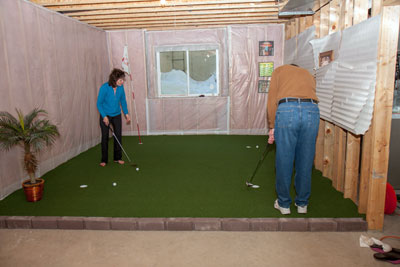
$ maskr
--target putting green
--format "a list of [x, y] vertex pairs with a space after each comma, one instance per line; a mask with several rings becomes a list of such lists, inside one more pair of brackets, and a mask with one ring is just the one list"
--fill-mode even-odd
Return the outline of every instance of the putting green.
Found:
[[[276, 217], [283, 216], [272, 207], [275, 199], [274, 151], [268, 154], [252, 182], [259, 185], [260, 189], [252, 189], [245, 186], [245, 181], [250, 178], [267, 144], [266, 136], [205, 135], [203, 136], [143, 136], [143, 144], [139, 146], [137, 137], [123, 137], [123, 146], [132, 160], [138, 164], [139, 172], [129, 164], [119, 165], [111, 161], [105, 168], [100, 167], [100, 144], [94, 147], [45, 174], [45, 189], [43, 199], [35, 203], [26, 202], [22, 190], [18, 190], [0, 202], [0, 215], [39, 216], [85, 216], [108, 217], [218, 217], [241, 218]], [[292, 214], [285, 217], [327, 217], [331, 218], [344, 217], [364, 217], [357, 212], [357, 207], [351, 200], [343, 198], [343, 194], [333, 188], [329, 179], [322, 177], [321, 172], [313, 170], [312, 189], [308, 215], [298, 215], [292, 203]], [[110, 139], [110, 158], [112, 161], [112, 143]], [[80, 185], [88, 185], [82, 189]], [[294, 188], [291, 193], [294, 197]]]

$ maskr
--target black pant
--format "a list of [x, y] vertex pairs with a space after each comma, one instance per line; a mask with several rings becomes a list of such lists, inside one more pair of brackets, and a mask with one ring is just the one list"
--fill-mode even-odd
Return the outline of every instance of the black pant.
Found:
[[[108, 149], [109, 131], [109, 127], [106, 126], [103, 121], [103, 119], [100, 115], [100, 124], [102, 136], [101, 142], [102, 154], [101, 162], [108, 163]], [[122, 129], [121, 114], [119, 115], [113, 117], [109, 116], [108, 115], [109, 122], [113, 129], [115, 135], [118, 139], [122, 146]], [[114, 161], [117, 161], [122, 159], [122, 150], [117, 141], [113, 137], [114, 145]]]

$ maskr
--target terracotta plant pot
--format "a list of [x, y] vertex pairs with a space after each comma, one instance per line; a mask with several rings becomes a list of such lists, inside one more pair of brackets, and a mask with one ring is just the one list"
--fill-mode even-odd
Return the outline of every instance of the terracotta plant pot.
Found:
[[34, 184], [30, 184], [30, 180], [25, 180], [22, 184], [26, 198], [28, 202], [36, 202], [42, 199], [44, 184], [44, 179], [39, 178], [35, 180], [38, 182]]

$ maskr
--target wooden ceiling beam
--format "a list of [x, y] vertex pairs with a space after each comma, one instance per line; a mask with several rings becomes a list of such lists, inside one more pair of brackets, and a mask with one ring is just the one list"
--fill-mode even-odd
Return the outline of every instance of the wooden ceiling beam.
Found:
[[[170, 26], [166, 25], [160, 26], [152, 26], [148, 28], [144, 29], [147, 31], [162, 31], [181, 30], [189, 30], [204, 29], [221, 28], [225, 26], [223, 25], [219, 25], [212, 24], [208, 25], [203, 25], [200, 27], [195, 25], [177, 26]], [[110, 29], [106, 29], [107, 31], [111, 31], [126, 30], [130, 28], [111, 28]], [[235, 25], [231, 25], [234, 26], [239, 26], [242, 24], [237, 24]], [[136, 30], [144, 30], [142, 29], [133, 29]], [[255, 24], [258, 25], [260, 25], [260, 23]], [[275, 22], [270, 22], [273, 23]]]
[[110, 1], [107, 3], [92, 4], [52, 5], [42, 5], [45, 7], [54, 11], [60, 12], [64, 12], [84, 10], [94, 10], [115, 9], [138, 8], [155, 8], [159, 7], [166, 8], [173, 7], [171, 8], [186, 7], [196, 8], [200, 6], [234, 6], [239, 5], [259, 7], [262, 6], [278, 7], [275, 3], [275, 1], [268, 2], [263, 0], [221, 0], [219, 1], [204, 1], [176, 2], [171, 3], [167, 1], [165, 5], [161, 5], [159, 1], [148, 1], [119, 3]]
[[147, 27], [153, 25], [191, 25], [195, 24], [200, 25], [212, 23], [227, 25], [238, 23], [247, 23], [251, 24], [258, 23], [265, 24], [267, 20], [266, 18], [247, 18], [231, 19], [228, 18], [224, 19], [215, 19], [193, 20], [186, 20], [184, 21], [180, 20], [174, 21], [170, 21], [166, 22], [166, 21], [143, 22], [116, 23], [95, 23], [90, 25], [100, 28], [103, 28], [113, 26], [126, 26]]
[[266, 21], [254, 20], [250, 21], [246, 20], [241, 20], [243, 21], [232, 21], [231, 23], [227, 24], [226, 22], [216, 21], [202, 22], [200, 23], [196, 22], [192, 22], [188, 23], [182, 22], [171, 24], [160, 23], [156, 24], [148, 25], [150, 24], [128, 25], [111, 25], [100, 27], [105, 30], [116, 29], [149, 29], [158, 25], [160, 26], [158, 27], [166, 27], [171, 26], [169, 27], [174, 28], [178, 26], [193, 26], [199, 28], [205, 28], [202, 26], [215, 25], [219, 25], [219, 27], [223, 26], [241, 24], [267, 24], [271, 22], [278, 23], [282, 23], [285, 21], [283, 20], [273, 20], [269, 21], [265, 20]]
[[264, 13], [277, 14], [276, 10], [273, 10], [269, 8], [260, 8], [256, 9], [250, 8], [252, 9], [230, 9], [222, 10], [218, 9], [212, 10], [207, 10], [185, 11], [172, 11], [160, 12], [156, 11], [150, 12], [131, 12], [121, 13], [107, 14], [85, 15], [77, 15], [72, 16], [69, 13], [68, 16], [72, 17], [79, 20], [84, 21], [92, 19], [98, 19], [102, 18], [106, 19], [117, 18], [125, 18], [134, 16], [147, 17], [163, 16], [196, 15], [226, 14], [247, 13]]
[[[191, 23], [207, 21], [231, 22], [234, 21], [242, 21], [247, 20], [252, 21], [257, 20], [265, 22], [268, 18], [264, 16], [242, 16], [240, 17], [207, 17], [193, 18], [195, 17], [189, 18], [166, 18], [162, 19], [144, 20], [137, 20], [133, 19], [132, 21], [117, 21], [99, 22], [89, 23], [90, 25], [98, 27], [102, 27], [106, 25], [132, 25], [143, 24], [145, 23], [149, 25], [153, 24], [157, 24], [164, 23], [164, 24], [180, 22], [187, 23]], [[279, 19], [276, 17], [271, 17], [270, 19]]]
[[[117, 4], [121, 3], [144, 2], [155, 2], [160, 3], [160, 0], [32, 0], [30, 1], [46, 7], [49, 6], [78, 5], [101, 4], [108, 4], [112, 3]], [[231, 3], [236, 2], [238, 3], [243, 2], [267, 2], [276, 3], [279, 1], [277, 0], [231, 0], [233, 1], [225, 0], [220, 1], [214, 0], [166, 0], [166, 5], [173, 5], [197, 2], [195, 3], [220, 2], [218, 3], [229, 2]], [[289, 0], [284, 0], [285, 3]]]
[[191, 13], [177, 14], [172, 13], [168, 14], [161, 14], [157, 16], [146, 14], [129, 15], [108, 17], [103, 16], [99, 16], [81, 19], [79, 20], [86, 23], [93, 23], [99, 21], [107, 22], [112, 21], [124, 21], [141, 19], [144, 20], [150, 20], [154, 19], [161, 20], [167, 18], [184, 18], [215, 17], [226, 17], [249, 16], [257, 16], [274, 17], [278, 18], [276, 12], [249, 12], [235, 13], [231, 13], [225, 12], [227, 13], [213, 13], [195, 14]]

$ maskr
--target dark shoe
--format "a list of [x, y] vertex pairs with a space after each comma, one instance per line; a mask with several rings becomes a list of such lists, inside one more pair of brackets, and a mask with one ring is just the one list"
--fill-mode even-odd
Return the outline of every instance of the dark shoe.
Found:
[[375, 259], [392, 263], [393, 264], [400, 264], [400, 254], [392, 251], [388, 252], [382, 253], [376, 253], [373, 255]]

